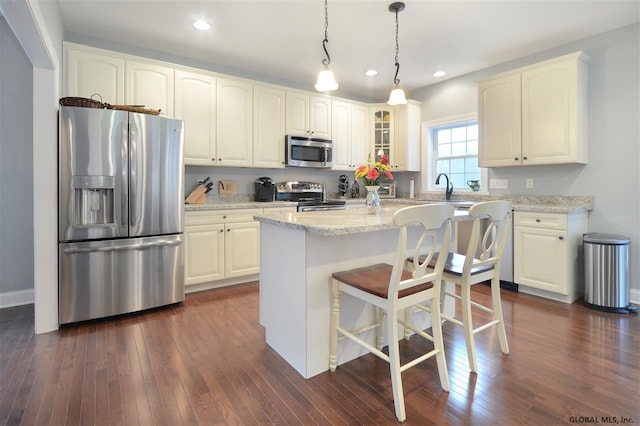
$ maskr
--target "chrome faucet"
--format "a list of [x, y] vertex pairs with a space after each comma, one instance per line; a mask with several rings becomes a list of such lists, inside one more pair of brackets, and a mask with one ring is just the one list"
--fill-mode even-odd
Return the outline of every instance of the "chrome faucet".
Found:
[[435, 183], [436, 185], [440, 184], [440, 176], [444, 176], [446, 180], [446, 185], [445, 192], [446, 200], [450, 200], [453, 192], [453, 185], [450, 181], [448, 176], [444, 173], [440, 173], [437, 177]]

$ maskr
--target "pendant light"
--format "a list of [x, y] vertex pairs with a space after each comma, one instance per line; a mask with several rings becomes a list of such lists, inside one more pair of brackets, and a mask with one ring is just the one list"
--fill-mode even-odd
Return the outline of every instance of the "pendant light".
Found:
[[396, 44], [395, 57], [395, 64], [396, 70], [394, 80], [395, 88], [391, 91], [389, 99], [387, 102], [390, 105], [395, 105], [406, 104], [407, 100], [404, 92], [399, 86], [400, 80], [398, 79], [399, 67], [399, 59], [398, 18], [398, 12], [403, 11], [406, 5], [402, 2], [395, 2], [390, 4], [388, 8], [390, 12], [395, 13], [396, 27], [396, 33], [395, 40]]
[[320, 72], [316, 83], [314, 87], [317, 91], [324, 92], [330, 91], [338, 89], [338, 84], [332, 71], [328, 67], [331, 60], [326, 45], [328, 42], [328, 9], [327, 0], [325, 0], [325, 28], [324, 39], [322, 43], [326, 58], [322, 60], [324, 67]]

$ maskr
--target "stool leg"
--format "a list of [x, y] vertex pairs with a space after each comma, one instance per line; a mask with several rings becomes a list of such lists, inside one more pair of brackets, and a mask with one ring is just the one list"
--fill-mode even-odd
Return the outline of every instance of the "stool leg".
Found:
[[471, 286], [467, 283], [461, 283], [461, 305], [463, 320], [463, 326], [467, 349], [468, 355], [469, 365], [472, 372], [477, 372], [477, 363], [475, 351], [471, 306], [470, 288]]
[[329, 368], [331, 372], [335, 372], [337, 365], [337, 348], [338, 332], [337, 330], [339, 323], [340, 299], [339, 282], [334, 279], [332, 285], [333, 302], [332, 307], [330, 341], [330, 345]]
[[436, 355], [436, 360], [442, 389], [448, 392], [450, 388], [448, 373], [444, 348], [442, 329], [442, 324], [440, 306], [435, 299], [432, 299], [431, 308], [432, 334], [434, 341], [434, 348], [439, 351]]
[[376, 345], [377, 349], [382, 350], [384, 342], [384, 324], [386, 316], [386, 312], [383, 309], [376, 307], [376, 319], [377, 323], [376, 332]]
[[495, 320], [500, 321], [497, 325], [498, 331], [498, 336], [501, 348], [502, 354], [509, 354], [509, 350], [503, 316], [501, 304], [499, 277], [494, 277], [491, 281], [492, 305]]
[[400, 367], [397, 318], [398, 312], [394, 310], [391, 312], [387, 312], [387, 325], [389, 344], [389, 361], [396, 417], [400, 422], [404, 422], [406, 418], [401, 374]]
[[[411, 324], [412, 318], [412, 314], [413, 310], [412, 307], [408, 307], [404, 309], [404, 319], [405, 323], [410, 324]], [[404, 327], [404, 339], [406, 340], [410, 340], [411, 334], [411, 330], [408, 328]]]

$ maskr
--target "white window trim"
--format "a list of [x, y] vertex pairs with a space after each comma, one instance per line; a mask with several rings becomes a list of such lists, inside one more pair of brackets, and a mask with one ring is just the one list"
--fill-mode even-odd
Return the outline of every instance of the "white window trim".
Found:
[[[477, 121], [477, 113], [470, 113], [447, 117], [434, 120], [423, 122], [421, 128], [421, 136], [423, 152], [427, 154], [422, 157], [421, 170], [426, 171], [421, 174], [421, 188], [424, 188], [423, 191], [440, 191], [441, 189], [435, 187], [435, 179], [430, 171], [435, 169], [435, 154], [431, 136], [430, 128], [443, 126], [468, 121]], [[484, 194], [488, 193], [488, 168], [480, 168], [481, 172], [481, 177], [483, 184], [481, 190], [476, 193]], [[473, 192], [469, 187], [464, 188], [455, 188], [453, 193], [460, 192]]]

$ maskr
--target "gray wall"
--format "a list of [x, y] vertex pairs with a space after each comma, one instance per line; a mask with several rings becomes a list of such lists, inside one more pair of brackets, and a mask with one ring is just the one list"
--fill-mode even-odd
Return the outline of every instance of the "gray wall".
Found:
[[[631, 288], [640, 291], [640, 148], [640, 60], [639, 55], [640, 23], [623, 28], [585, 39], [457, 78], [410, 93], [410, 97], [423, 102], [422, 121], [428, 121], [477, 111], [477, 80], [494, 74], [580, 50], [590, 55], [588, 97], [589, 164], [583, 165], [540, 166], [494, 168], [489, 171], [489, 178], [508, 179], [509, 188], [505, 190], [489, 190], [493, 193], [544, 195], [593, 196], [595, 207], [589, 218], [589, 231], [621, 234], [631, 238]], [[526, 189], [525, 183], [526, 178], [534, 178], [534, 189]]]
[[34, 274], [33, 267], [33, 198], [32, 119], [33, 111], [32, 66], [8, 25], [4, 17], [0, 16], [0, 294], [17, 291], [33, 289]]

